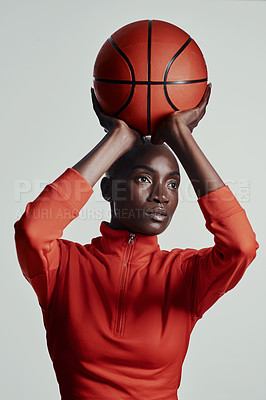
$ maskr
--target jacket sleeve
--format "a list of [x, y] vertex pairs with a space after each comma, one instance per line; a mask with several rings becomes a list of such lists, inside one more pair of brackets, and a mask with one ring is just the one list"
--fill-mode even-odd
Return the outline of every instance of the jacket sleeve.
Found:
[[206, 227], [214, 236], [215, 246], [192, 252], [188, 251], [181, 268], [191, 294], [192, 315], [197, 320], [225, 293], [233, 288], [239, 282], [245, 271], [256, 255], [256, 251], [259, 247], [255, 235], [247, 218], [245, 211], [240, 205], [235, 197], [227, 185], [226, 185], [198, 199], [198, 203], [206, 221]]
[[57, 270], [59, 268], [61, 256], [60, 247], [61, 242], [59, 238], [62, 236], [64, 228], [74, 219], [78, 216], [81, 209], [85, 204], [93, 192], [92, 187], [82, 175], [72, 168], [69, 168], [52, 183], [47, 185], [37, 198], [32, 202], [28, 203], [24, 213], [18, 221], [14, 223], [15, 233], [15, 241], [18, 259], [23, 274], [37, 294], [40, 306], [45, 310], [49, 303], [56, 281]]

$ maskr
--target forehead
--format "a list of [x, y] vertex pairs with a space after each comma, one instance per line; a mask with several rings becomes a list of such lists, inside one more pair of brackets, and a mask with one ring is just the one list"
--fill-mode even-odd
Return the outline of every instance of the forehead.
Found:
[[144, 165], [149, 167], [161, 174], [167, 174], [173, 171], [179, 171], [178, 163], [175, 157], [171, 151], [164, 145], [146, 145], [144, 146], [130, 151], [124, 161], [123, 166], [124, 171], [127, 175], [131, 173], [132, 169], [138, 165]]

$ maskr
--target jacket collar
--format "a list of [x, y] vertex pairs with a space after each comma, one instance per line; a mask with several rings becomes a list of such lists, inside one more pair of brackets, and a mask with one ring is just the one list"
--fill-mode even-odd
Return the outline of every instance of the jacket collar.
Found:
[[[100, 239], [100, 246], [103, 253], [111, 255], [120, 257], [124, 257], [127, 246], [130, 246], [129, 241], [131, 236], [130, 235], [131, 232], [127, 230], [115, 230], [110, 227], [108, 221], [102, 221], [100, 227], [100, 231], [102, 235]], [[147, 235], [136, 232], [132, 246], [132, 253], [131, 262], [138, 261], [151, 258], [153, 252], [160, 251], [157, 235]]]

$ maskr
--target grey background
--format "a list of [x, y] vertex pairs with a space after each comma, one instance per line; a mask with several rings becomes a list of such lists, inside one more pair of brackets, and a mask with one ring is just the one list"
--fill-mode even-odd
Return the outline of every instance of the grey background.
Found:
[[[80, 159], [101, 140], [103, 133], [92, 110], [89, 89], [92, 83], [93, 63], [100, 47], [110, 34], [127, 23], [141, 19], [159, 19], [174, 23], [189, 33], [201, 48], [205, 57], [213, 90], [206, 116], [194, 133], [196, 140], [223, 179], [231, 188], [246, 211], [260, 246], [257, 257], [249, 268], [238, 286], [216, 303], [197, 324], [192, 334], [188, 353], [184, 364], [179, 396], [180, 400], [237, 400], [266, 400], [265, 377], [265, 256], [264, 250], [265, 228], [265, 68], [266, 6], [264, 1], [233, 1], [189, 2], [166, 0], [159, 2], [145, 0], [130, 2], [120, 0], [91, 2], [82, 0], [70, 1], [13, 0], [0, 3], [1, 83], [1, 223], [1, 272], [0, 397], [6, 400], [24, 399], [53, 400], [59, 399], [58, 387], [47, 350], [41, 312], [34, 292], [21, 274], [15, 251], [13, 225], [25, 210], [26, 204], [36, 198], [45, 185], [51, 182]], [[181, 168], [182, 179], [180, 204], [170, 226], [158, 239], [162, 249], [194, 247], [199, 248], [213, 245], [212, 235], [207, 231], [191, 185]], [[100, 196], [99, 182], [94, 187], [94, 194], [82, 210], [80, 216], [66, 228], [63, 238], [86, 244], [99, 233], [100, 220], [108, 220], [109, 206]]]

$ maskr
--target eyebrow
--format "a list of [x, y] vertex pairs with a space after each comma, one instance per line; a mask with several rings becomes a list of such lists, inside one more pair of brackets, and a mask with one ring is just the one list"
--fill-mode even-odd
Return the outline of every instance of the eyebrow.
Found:
[[[154, 172], [152, 173], [157, 172], [154, 169], [148, 166], [144, 165], [138, 165], [134, 166], [131, 170], [131, 172], [136, 169], [145, 169], [149, 171], [150, 172]], [[180, 176], [180, 172], [178, 171], [173, 171], [169, 173], [170, 176], [174, 176], [176, 175]]]

